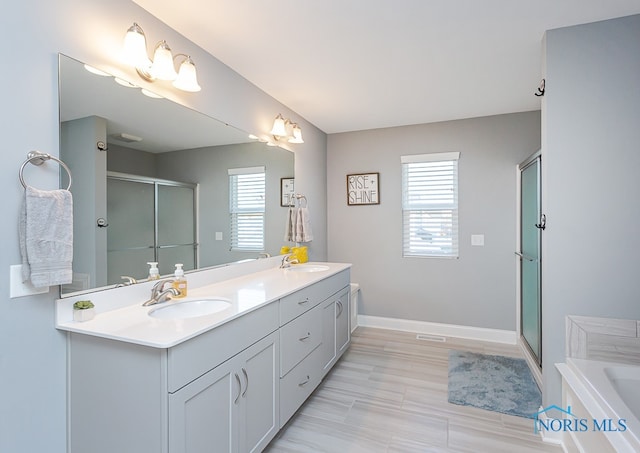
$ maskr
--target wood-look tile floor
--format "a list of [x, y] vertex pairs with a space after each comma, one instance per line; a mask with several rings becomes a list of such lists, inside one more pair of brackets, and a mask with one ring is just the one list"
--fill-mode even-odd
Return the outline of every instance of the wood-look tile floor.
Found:
[[454, 349], [516, 357], [522, 357], [517, 346], [450, 338], [443, 342], [417, 340], [415, 334], [387, 330], [359, 327], [353, 334], [351, 347], [317, 389], [265, 450], [270, 453], [285, 452], [289, 453], [406, 452], [561, 452], [562, 448], [544, 443], [533, 431], [533, 420], [447, 403], [448, 351]]

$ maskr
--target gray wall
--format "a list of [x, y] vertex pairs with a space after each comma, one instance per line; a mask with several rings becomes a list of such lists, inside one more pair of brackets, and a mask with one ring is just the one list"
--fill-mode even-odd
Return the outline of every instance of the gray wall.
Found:
[[148, 152], [129, 148], [109, 143], [107, 153], [107, 169], [108, 171], [125, 173], [148, 177], [157, 177], [157, 162], [155, 154]]
[[[309, 198], [314, 208], [313, 225], [316, 238], [310, 248], [315, 259], [326, 259], [325, 134], [235, 73], [226, 66], [128, 0], [60, 0], [53, 2], [38, 0], [24, 0], [3, 5], [0, 35], [9, 45], [5, 46], [3, 57], [19, 67], [20, 71], [3, 71], [0, 80], [6, 89], [3, 98], [3, 108], [0, 188], [4, 196], [4, 220], [0, 226], [3, 248], [0, 258], [0, 345], [0, 383], [3, 390], [0, 413], [0, 452], [40, 452], [63, 453], [66, 448], [66, 361], [65, 335], [54, 328], [54, 301], [58, 294], [57, 286], [44, 295], [9, 299], [9, 265], [21, 263], [17, 235], [18, 212], [23, 189], [18, 180], [17, 173], [29, 150], [38, 149], [59, 156], [58, 93], [57, 89], [58, 51], [119, 76], [134, 80], [170, 98], [243, 130], [259, 135], [268, 132], [278, 112], [301, 125], [306, 143], [296, 146], [296, 175], [305, 179], [297, 185]], [[150, 42], [165, 38], [176, 51], [189, 52], [196, 63], [202, 91], [196, 94], [178, 92], [168, 84], [146, 84], [135, 75], [135, 71], [122, 65], [120, 59], [124, 34], [134, 20], [142, 26]], [[30, 184], [41, 189], [53, 189], [58, 187], [58, 167], [49, 163], [42, 167], [29, 169], [26, 177]]]
[[[157, 155], [158, 177], [168, 179], [199, 183], [199, 222], [200, 266], [208, 266], [257, 257], [258, 253], [230, 251], [229, 185], [228, 168], [265, 166], [266, 176], [265, 250], [272, 255], [278, 254], [283, 243], [286, 214], [286, 208], [280, 206], [280, 178], [293, 176], [294, 159], [292, 152], [276, 147], [268, 147], [261, 142], [176, 151]], [[223, 240], [215, 241], [215, 232], [223, 232]]]
[[[98, 287], [106, 285], [107, 265], [107, 250], [106, 231], [94, 227], [97, 218], [106, 218], [106, 179], [107, 161], [105, 153], [95, 152], [95, 143], [106, 140], [106, 119], [94, 116], [66, 122], [61, 125], [61, 148], [60, 157], [68, 166], [72, 174], [73, 188], [83, 188], [79, 190], [73, 190], [74, 223], [73, 236], [74, 241], [73, 260], [74, 278], [80, 273], [88, 279], [89, 287]], [[65, 293], [84, 288], [72, 286], [72, 288], [66, 287]]]
[[547, 32], [545, 48], [547, 92], [543, 101], [543, 208], [547, 215], [547, 228], [543, 234], [543, 353], [545, 404], [559, 404], [561, 391], [560, 378], [553, 365], [565, 359], [565, 315], [579, 315], [634, 319], [640, 319], [640, 300], [638, 289], [640, 237], [637, 232], [640, 222], [639, 196], [640, 190], [640, 15], [620, 19], [555, 30]]
[[[515, 249], [516, 245], [516, 165], [540, 148], [540, 112], [521, 113], [465, 120], [331, 135], [328, 140], [328, 172], [327, 179], [329, 203], [328, 221], [329, 260], [353, 262], [352, 279], [362, 286], [361, 314], [421, 321], [510, 330], [516, 331]], [[400, 155], [459, 151], [459, 259], [402, 258], [401, 170]], [[362, 206], [348, 206], [346, 200], [346, 174], [380, 172], [380, 205]], [[485, 247], [471, 247], [471, 234], [485, 234]]]

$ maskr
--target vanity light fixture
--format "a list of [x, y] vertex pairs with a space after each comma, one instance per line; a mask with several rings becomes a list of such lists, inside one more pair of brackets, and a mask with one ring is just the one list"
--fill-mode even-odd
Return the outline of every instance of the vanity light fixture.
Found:
[[[198, 85], [195, 65], [190, 56], [185, 54], [177, 54], [173, 56], [171, 49], [165, 40], [161, 40], [155, 47], [153, 59], [149, 59], [147, 52], [146, 38], [144, 32], [140, 26], [134, 22], [125, 35], [124, 46], [125, 61], [135, 68], [140, 77], [147, 81], [163, 80], [172, 81], [174, 86], [182, 91], [197, 92], [202, 88]], [[174, 60], [179, 57], [184, 57], [178, 71], [175, 71]]]
[[273, 127], [270, 133], [274, 138], [277, 141], [285, 139], [290, 143], [296, 144], [305, 142], [302, 137], [302, 132], [300, 127], [289, 119], [285, 119], [281, 114], [278, 114], [274, 121]]

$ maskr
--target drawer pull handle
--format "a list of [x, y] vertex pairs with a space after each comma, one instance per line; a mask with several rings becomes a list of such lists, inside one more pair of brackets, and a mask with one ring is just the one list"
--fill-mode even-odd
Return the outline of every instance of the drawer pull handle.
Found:
[[310, 380], [310, 376], [308, 374], [306, 377], [306, 380], [303, 381], [298, 384], [301, 387], [305, 386]]
[[307, 296], [307, 298], [303, 300], [298, 302], [299, 305], [301, 305], [309, 303], [309, 299]]
[[238, 374], [239, 373], [234, 373], [235, 378], [238, 384], [238, 394], [235, 399], [233, 404], [237, 404], [242, 392], [242, 387], [240, 378]]
[[299, 337], [299, 341], [304, 341], [308, 339], [309, 337], [310, 339], [311, 333], [309, 332], [308, 331], [307, 335], [300, 338]]
[[245, 368], [243, 366], [242, 370], [243, 376], [244, 374], [246, 384], [245, 385], [245, 389], [243, 393], [242, 392], [242, 397], [244, 398], [247, 392], [249, 384], [249, 381], [248, 374]]
[[339, 318], [341, 315], [343, 311], [343, 305], [342, 301], [338, 300], [336, 303], [338, 307], [338, 311], [336, 315], [336, 318]]

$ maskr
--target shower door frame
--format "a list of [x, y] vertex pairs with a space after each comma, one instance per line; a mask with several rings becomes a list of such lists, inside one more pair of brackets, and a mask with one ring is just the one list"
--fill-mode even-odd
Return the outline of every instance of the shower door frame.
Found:
[[[153, 186], [153, 211], [154, 215], [153, 226], [153, 246], [149, 247], [153, 252], [153, 261], [158, 262], [160, 250], [170, 248], [182, 246], [193, 246], [193, 263], [185, 264], [185, 270], [190, 270], [192, 264], [194, 269], [198, 269], [200, 265], [199, 256], [199, 233], [198, 226], [199, 214], [198, 209], [199, 199], [199, 189], [198, 184], [175, 181], [164, 179], [111, 171], [107, 171], [107, 179], [117, 180], [143, 184], [148, 184]], [[159, 215], [159, 186], [164, 186], [183, 187], [193, 190], [193, 233], [194, 243], [182, 244], [160, 245], [159, 232], [160, 228], [158, 223]], [[110, 251], [108, 245], [106, 250]], [[139, 248], [144, 249], [145, 247]]]
[[[518, 165], [518, 239], [516, 256], [518, 255], [518, 318], [519, 338], [527, 357], [529, 363], [535, 365], [536, 371], [541, 372], [543, 352], [542, 347], [542, 258], [541, 254], [542, 246], [542, 233], [543, 229], [542, 220], [543, 213], [542, 204], [542, 165], [541, 152], [538, 151]], [[535, 258], [523, 254], [523, 240], [522, 236], [523, 228], [523, 211], [522, 188], [523, 180], [522, 175], [525, 170], [537, 162], [537, 216], [539, 223], [535, 225], [537, 233], [537, 252]], [[523, 305], [524, 299], [523, 276], [524, 260], [530, 261], [534, 259], [537, 263], [537, 325], [538, 335], [537, 354], [532, 347], [524, 334], [524, 312]]]

